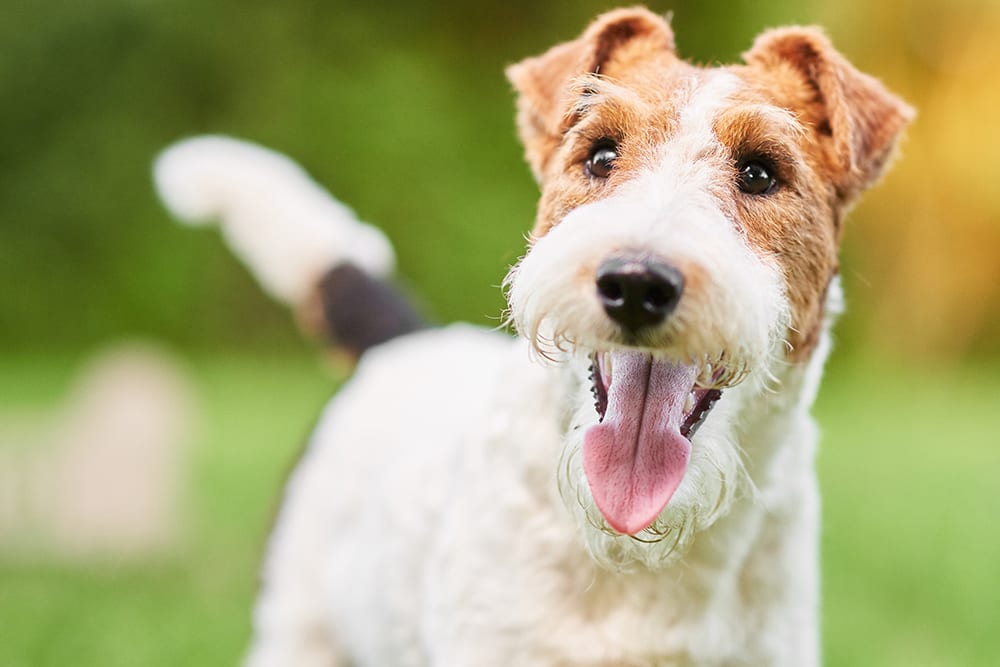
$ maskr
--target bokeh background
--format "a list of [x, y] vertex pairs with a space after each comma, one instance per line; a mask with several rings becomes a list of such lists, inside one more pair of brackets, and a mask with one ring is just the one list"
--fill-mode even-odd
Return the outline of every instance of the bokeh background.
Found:
[[[497, 284], [521, 251], [537, 194], [514, 136], [512, 95], [502, 75], [503, 66], [573, 36], [610, 3], [509, 0], [503, 3], [196, 0], [8, 0], [0, 10], [0, 457], [0, 666], [236, 664], [247, 640], [257, 567], [285, 473], [325, 400], [342, 379], [295, 330], [286, 311], [268, 301], [214, 234], [173, 225], [154, 197], [148, 172], [155, 153], [180, 137], [213, 131], [251, 139], [290, 154], [364, 218], [383, 227], [397, 246], [402, 278], [436, 321], [466, 320], [494, 326], [502, 304]], [[823, 487], [824, 651], [827, 665], [996, 665], [1000, 649], [1000, 199], [994, 164], [1000, 152], [1000, 3], [991, 0], [655, 1], [650, 8], [672, 13], [680, 51], [700, 63], [733, 61], [765, 26], [820, 23], [854, 63], [881, 78], [920, 111], [894, 171], [856, 210], [849, 222], [842, 265], [849, 303], [817, 409], [824, 435], [819, 464]], [[136, 455], [131, 435], [141, 431], [149, 449]], [[143, 416], [131, 424], [114, 422], [124, 413]]]

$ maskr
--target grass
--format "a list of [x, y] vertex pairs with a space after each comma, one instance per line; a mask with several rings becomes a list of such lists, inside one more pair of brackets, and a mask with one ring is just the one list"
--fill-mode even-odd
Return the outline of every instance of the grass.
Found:
[[[994, 628], [1000, 577], [1000, 534], [994, 521], [1000, 507], [994, 479], [1000, 467], [1000, 414], [995, 410], [1000, 380], [995, 368], [892, 370], [871, 365], [835, 363], [816, 407], [824, 434], [819, 464], [824, 493], [824, 642], [827, 666], [991, 666], [1000, 652], [1000, 636]], [[201, 435], [190, 460], [190, 531], [177, 554], [157, 562], [82, 565], [8, 558], [0, 561], [0, 663], [3, 667], [207, 665], [236, 664], [249, 635], [249, 610], [256, 586], [256, 570], [284, 473], [335, 383], [310, 359], [299, 357], [264, 359], [246, 357], [192, 362], [203, 412]], [[0, 360], [0, 393], [8, 407], [33, 409], [56, 400], [71, 375], [62, 359], [14, 359]]]
[[[103, 563], [83, 566], [47, 561], [27, 564], [23, 558], [0, 560], [0, 667], [86, 666], [115, 667], [237, 664], [250, 632], [249, 610], [256, 588], [256, 575], [271, 517], [278, 502], [283, 477], [335, 384], [312, 358], [263, 359], [247, 358], [193, 362], [202, 415], [199, 441], [192, 448], [188, 509], [190, 520], [184, 545], [172, 556], [153, 563]], [[66, 363], [57, 360], [17, 359], [0, 363], [0, 394], [23, 408], [55, 400], [70, 376]]]
[[1000, 469], [1000, 414], [997, 410], [1000, 376], [994, 366], [928, 371], [919, 369], [890, 373], [858, 365], [829, 379], [816, 410], [825, 434], [819, 464], [825, 502], [823, 539], [826, 649], [829, 665], [993, 665], [1000, 650], [1000, 637], [996, 632], [997, 591], [1000, 586], [1000, 537], [995, 518], [1000, 510], [995, 477]]

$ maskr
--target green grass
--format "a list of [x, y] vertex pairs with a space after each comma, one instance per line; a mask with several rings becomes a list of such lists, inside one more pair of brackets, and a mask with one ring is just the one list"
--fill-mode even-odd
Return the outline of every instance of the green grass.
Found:
[[916, 368], [894, 373], [858, 365], [830, 377], [816, 410], [824, 433], [819, 465], [824, 494], [823, 560], [824, 564], [826, 650], [830, 665], [994, 665], [1000, 652], [997, 618], [1000, 602], [1000, 534], [996, 520], [1000, 507], [996, 479], [1000, 466], [1000, 373], [996, 367], [973, 367], [932, 372]]
[[[819, 464], [824, 494], [824, 640], [827, 666], [991, 666], [1000, 652], [1000, 635], [994, 631], [1000, 584], [1000, 534], [994, 521], [1000, 507], [994, 479], [1000, 467], [1000, 414], [995, 410], [1000, 381], [996, 368], [891, 371], [858, 364], [834, 364], [816, 409], [824, 432]], [[0, 559], [0, 663], [3, 667], [207, 665], [236, 664], [249, 635], [249, 610], [256, 586], [256, 569], [284, 475], [334, 383], [311, 358], [263, 359], [246, 357], [192, 361], [203, 413], [201, 435], [190, 460], [190, 531], [179, 553], [156, 563], [80, 565]], [[8, 407], [36, 408], [56, 399], [71, 375], [60, 359], [10, 359], [0, 362], [0, 393]]]
[[[249, 633], [249, 610], [256, 588], [257, 569], [284, 476], [335, 384], [313, 358], [264, 359], [245, 357], [192, 362], [201, 410], [200, 437], [191, 449], [187, 511], [191, 522], [179, 553], [152, 564], [108, 563], [78, 566], [47, 562], [26, 564], [23, 558], [0, 561], [0, 667], [86, 666], [121, 667], [237, 664]], [[55, 400], [72, 375], [65, 361], [48, 359], [16, 359], [0, 362], [0, 397], [22, 409]]]

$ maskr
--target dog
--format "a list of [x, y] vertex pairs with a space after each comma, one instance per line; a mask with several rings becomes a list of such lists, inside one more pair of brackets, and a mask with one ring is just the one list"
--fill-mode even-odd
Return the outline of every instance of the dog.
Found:
[[519, 338], [463, 324], [428, 328], [389, 283], [395, 257], [387, 238], [330, 197], [290, 160], [265, 149], [217, 136], [187, 140], [163, 152], [154, 171], [160, 194], [173, 213], [190, 220], [221, 218], [226, 239], [270, 293], [299, 310], [300, 320], [328, 333], [358, 361], [354, 376], [327, 407], [291, 480], [269, 544], [246, 665], [289, 666], [808, 666], [819, 665], [816, 428], [809, 414], [830, 345], [830, 324], [841, 309], [837, 251], [846, 212], [885, 170], [913, 110], [879, 83], [847, 63], [818, 28], [789, 27], [763, 32], [737, 65], [703, 68], [680, 59], [668, 21], [643, 7], [604, 13], [576, 39], [512, 66], [506, 72], [517, 94], [517, 127], [542, 195], [527, 250], [505, 279], [510, 318]]

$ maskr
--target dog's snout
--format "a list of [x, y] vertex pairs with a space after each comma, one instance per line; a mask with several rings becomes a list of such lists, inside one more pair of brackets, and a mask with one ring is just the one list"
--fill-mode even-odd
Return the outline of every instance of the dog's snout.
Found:
[[684, 279], [680, 271], [659, 259], [646, 257], [618, 257], [610, 258], [601, 263], [596, 272], [597, 295], [607, 314], [627, 330], [634, 333], [645, 327], [653, 326], [662, 322], [676, 307], [683, 291]]

